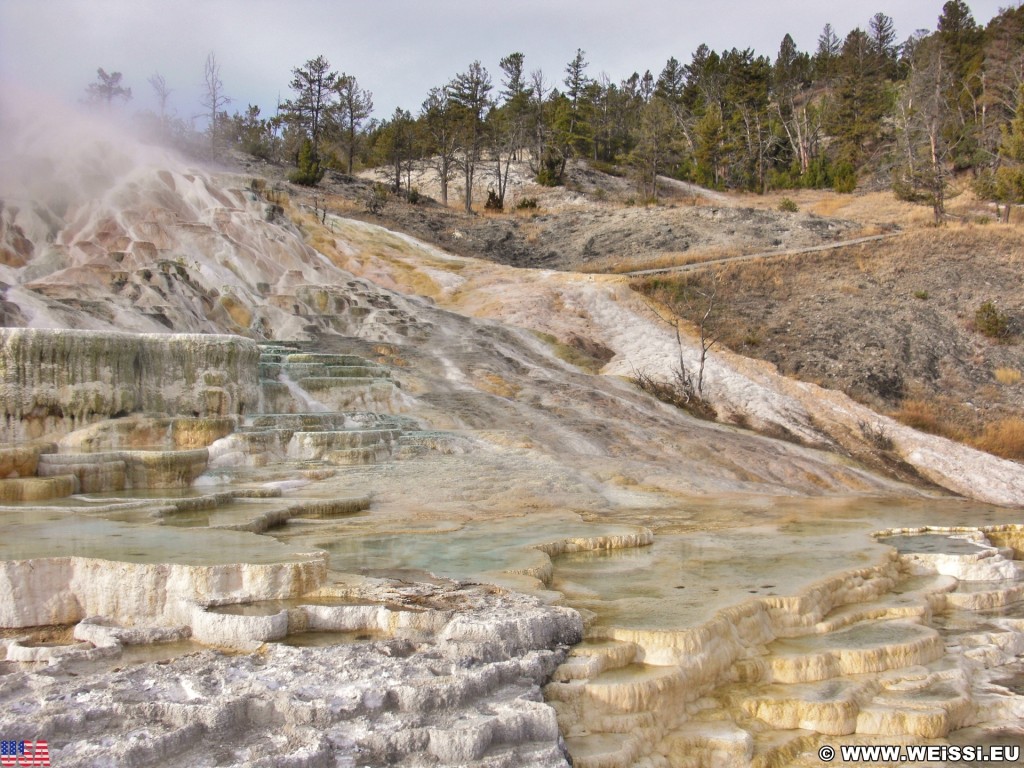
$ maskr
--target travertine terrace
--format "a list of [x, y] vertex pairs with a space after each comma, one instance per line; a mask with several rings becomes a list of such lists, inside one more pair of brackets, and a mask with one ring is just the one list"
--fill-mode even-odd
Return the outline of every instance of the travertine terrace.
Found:
[[[264, 200], [245, 177], [216, 176], [129, 148], [92, 155], [86, 136], [79, 151], [106, 170], [83, 180], [75, 157], [48, 166], [67, 178], [58, 206], [43, 185], [7, 185], [0, 221], [4, 318], [0, 370], [5, 439], [0, 450], [0, 623], [3, 627], [0, 728], [6, 738], [47, 739], [55, 765], [350, 766], [677, 766], [818, 765], [818, 747], [848, 743], [1019, 744], [1022, 716], [1024, 470], [1017, 465], [886, 423], [900, 457], [936, 485], [922, 490], [882, 478], [848, 458], [862, 421], [881, 418], [838, 394], [783, 379], [766, 366], [721, 353], [709, 361], [708, 387], [721, 414], [800, 437], [803, 444], [691, 418], [640, 393], [624, 377], [632, 368], [668, 369], [676, 341], [670, 328], [617, 278], [511, 269], [445, 253], [403, 235], [333, 215], [318, 225], [300, 206]], [[585, 372], [560, 359], [545, 335], [586, 338], [612, 353], [600, 374]]]

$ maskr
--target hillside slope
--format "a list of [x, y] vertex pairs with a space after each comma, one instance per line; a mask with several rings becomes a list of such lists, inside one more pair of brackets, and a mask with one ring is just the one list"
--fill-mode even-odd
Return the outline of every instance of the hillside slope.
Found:
[[[18, 167], [35, 171], [10, 174], [5, 190], [0, 241], [6, 243], [0, 272], [6, 325], [151, 331], [233, 332], [256, 338], [343, 339], [380, 345], [379, 356], [413, 360], [405, 384], [427, 420], [489, 430], [524, 424], [530, 442], [551, 455], [580, 457], [583, 464], [617, 475], [634, 459], [646, 467], [637, 472], [676, 490], [766, 490], [803, 493], [888, 486], [838, 458], [722, 426], [700, 423], [639, 393], [618, 378], [640, 369], [668, 377], [678, 355], [674, 330], [621, 278], [522, 269], [455, 255], [375, 225], [335, 215], [321, 217], [277, 194], [271, 200], [254, 190], [248, 177], [212, 175], [130, 147], [115, 150], [101, 137], [84, 137], [62, 158], [45, 162], [31, 153], [61, 145], [41, 139], [21, 154]], [[722, 351], [711, 359], [706, 376], [719, 416], [853, 456], [871, 452], [860, 425], [880, 417], [840, 395], [779, 377], [771, 368]], [[888, 423], [898, 455], [931, 481], [962, 494], [1008, 505], [1024, 500], [1024, 468]], [[591, 366], [613, 376], [592, 377], [557, 359], [565, 344], [584, 350]], [[693, 363], [696, 341], [685, 338], [684, 355]], [[539, 339], [518, 329], [544, 333], [562, 345]]]

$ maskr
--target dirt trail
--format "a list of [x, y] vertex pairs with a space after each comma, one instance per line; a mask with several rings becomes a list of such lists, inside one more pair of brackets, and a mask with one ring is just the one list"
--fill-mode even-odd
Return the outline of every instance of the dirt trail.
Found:
[[677, 266], [640, 270], [622, 273], [627, 276], [638, 277], [665, 274], [673, 274], [689, 272], [724, 264], [767, 259], [775, 257], [784, 257], [832, 250], [881, 240], [899, 236], [904, 233], [896, 232], [851, 239], [822, 245], [776, 251], [764, 251], [756, 253], [712, 259]]

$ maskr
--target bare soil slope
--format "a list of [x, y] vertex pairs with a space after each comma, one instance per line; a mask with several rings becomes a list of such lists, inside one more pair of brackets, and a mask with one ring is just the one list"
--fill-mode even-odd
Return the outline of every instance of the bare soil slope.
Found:
[[[1024, 386], [1020, 379], [1024, 355], [1019, 339], [1024, 310], [1024, 236], [1017, 228], [992, 226], [913, 230], [895, 238], [824, 252], [729, 266], [676, 277], [652, 277], [635, 282], [639, 290], [676, 306], [696, 320], [704, 305], [679, 300], [689, 291], [718, 292], [711, 333], [737, 352], [773, 362], [785, 374], [846, 392], [881, 411], [891, 411], [912, 425], [962, 440], [980, 440], [987, 426], [1019, 418], [1024, 412]], [[1001, 339], [986, 337], [977, 326], [976, 312], [990, 301], [1008, 320], [1007, 335]]]

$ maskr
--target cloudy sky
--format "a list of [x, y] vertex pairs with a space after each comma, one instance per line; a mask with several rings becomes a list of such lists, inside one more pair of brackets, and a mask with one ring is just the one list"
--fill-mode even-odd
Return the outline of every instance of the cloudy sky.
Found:
[[[291, 69], [318, 55], [327, 56], [333, 68], [353, 75], [374, 94], [375, 117], [387, 117], [398, 105], [415, 113], [430, 87], [443, 84], [478, 59], [499, 81], [498, 59], [514, 50], [525, 53], [527, 70], [542, 69], [548, 81], [561, 86], [565, 65], [580, 47], [586, 52], [591, 77], [606, 73], [614, 82], [649, 68], [656, 76], [671, 55], [685, 64], [701, 42], [716, 50], [750, 47], [774, 58], [783, 35], [790, 32], [802, 50], [813, 50], [823, 25], [830, 22], [841, 37], [880, 10], [893, 18], [901, 41], [920, 28], [934, 30], [943, 0], [880, 0], [838, 4], [809, 0], [614, 0], [359, 0], [15, 0], [0, 0], [0, 79], [71, 102], [80, 98], [100, 67], [121, 72], [135, 96], [129, 108], [148, 108], [155, 104], [146, 79], [159, 71], [173, 90], [171, 99], [179, 117], [197, 114], [206, 56], [212, 50], [221, 64], [221, 77], [233, 111], [253, 103], [272, 113], [279, 94], [287, 99]], [[984, 24], [1010, 0], [967, 0], [978, 22]]]

